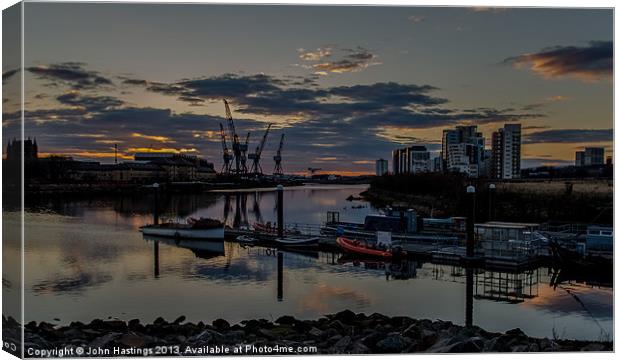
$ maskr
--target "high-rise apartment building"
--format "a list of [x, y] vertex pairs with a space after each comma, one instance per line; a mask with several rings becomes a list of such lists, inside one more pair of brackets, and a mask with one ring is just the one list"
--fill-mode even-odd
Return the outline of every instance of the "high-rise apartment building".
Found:
[[492, 178], [503, 179], [509, 179], [520, 178], [521, 168], [521, 124], [506, 124], [504, 127], [493, 133], [492, 138], [492, 151], [490, 171]]
[[471, 126], [458, 126], [454, 129], [444, 130], [442, 140], [442, 159], [444, 171], [461, 172], [473, 177], [481, 176], [481, 169], [485, 169], [484, 162], [486, 160], [484, 147], [485, 141], [481, 133], [477, 131], [477, 126], [473, 125]]
[[392, 153], [393, 157], [393, 174], [415, 173], [430, 172], [432, 169], [432, 165], [430, 157], [430, 153], [425, 146], [416, 146], [418, 145], [394, 150]]
[[376, 160], [376, 176], [382, 176], [387, 174], [388, 172], [388, 161], [384, 159], [380, 159]]

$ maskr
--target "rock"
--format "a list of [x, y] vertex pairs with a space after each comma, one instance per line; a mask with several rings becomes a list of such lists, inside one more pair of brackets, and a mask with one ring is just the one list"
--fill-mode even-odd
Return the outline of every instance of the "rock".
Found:
[[230, 324], [226, 320], [222, 319], [217, 319], [212, 322], [213, 327], [221, 331], [221, 330], [225, 330], [230, 328]]
[[143, 337], [139, 336], [134, 333], [130, 333], [122, 336], [118, 339], [118, 342], [128, 347], [141, 347], [145, 345], [146, 343], [145, 339]]
[[399, 353], [409, 347], [413, 343], [408, 339], [399, 334], [391, 334], [383, 339], [376, 343], [376, 347], [380, 352], [385, 353]]
[[366, 354], [370, 353], [370, 349], [366, 346], [360, 341], [357, 341], [350, 346], [350, 353], [355, 354]]
[[271, 330], [262, 328], [260, 329], [259, 329], [257, 333], [262, 336], [270, 340], [276, 340], [277, 338], [277, 337]]
[[378, 331], [375, 331], [361, 339], [361, 342], [366, 346], [372, 349], [376, 348], [375, 347], [378, 342], [386, 337], [386, 334], [383, 333]]
[[517, 346], [512, 347], [511, 350], [513, 352], [539, 352], [540, 350], [539, 346], [534, 341], [533, 343], [516, 345]]
[[202, 344], [217, 343], [224, 341], [224, 336], [220, 333], [214, 330], [209, 329], [205, 329], [205, 330], [198, 334], [189, 338], [187, 342], [194, 343]]
[[470, 353], [481, 352], [485, 344], [483, 339], [478, 337], [470, 338], [465, 338], [461, 336], [455, 336], [457, 337], [443, 339], [437, 342], [437, 343], [427, 350], [427, 352], [438, 353]]
[[103, 322], [104, 327], [109, 330], [116, 332], [126, 332], [127, 330], [127, 326], [125, 322], [120, 320], [109, 320]]
[[345, 336], [338, 340], [330, 349], [330, 353], [343, 353], [347, 347], [348, 347], [351, 342], [351, 337], [349, 336]]
[[172, 322], [175, 324], [180, 324], [186, 320], [186, 317], [182, 315]]
[[105, 348], [107, 347], [119, 337], [122, 335], [119, 333], [112, 332], [97, 338], [88, 344], [92, 348]]
[[598, 351], [596, 352], [605, 351], [610, 351], [608, 350], [607, 350], [605, 345], [601, 343], [591, 343], [581, 348], [580, 351]]
[[512, 329], [505, 332], [505, 334], [509, 335], [518, 336], [526, 336], [524, 332], [519, 328], [514, 328], [516, 329]]
[[344, 310], [334, 315], [334, 319], [346, 324], [351, 324], [355, 323], [356, 319], [356, 314], [350, 310]]
[[324, 331], [319, 329], [315, 327], [314, 327], [308, 331], [308, 334], [314, 337], [319, 338], [323, 337], [324, 333], [325, 333]]
[[167, 324], [166, 320], [161, 317], [159, 317], [152, 323], [155, 325], [162, 325]]
[[286, 325], [290, 325], [296, 323], [297, 320], [294, 317], [286, 315], [278, 318], [275, 322], [279, 324]]

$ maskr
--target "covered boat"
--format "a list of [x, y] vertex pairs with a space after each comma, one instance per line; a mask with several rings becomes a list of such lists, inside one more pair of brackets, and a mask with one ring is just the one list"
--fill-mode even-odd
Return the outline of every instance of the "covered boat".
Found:
[[368, 245], [357, 240], [350, 239], [343, 237], [338, 237], [336, 241], [340, 248], [341, 248], [346, 252], [367, 256], [377, 257], [384, 258], [392, 258], [392, 257], [406, 254], [399, 248], [392, 248], [384, 247], [386, 248], [375, 247]]
[[176, 238], [199, 239], [224, 239], [224, 224], [220, 221], [215, 219], [203, 218], [197, 219], [189, 218], [186, 223], [181, 223], [169, 222], [156, 225], [151, 225], [143, 226], [141, 229], [144, 235], [159, 236]]

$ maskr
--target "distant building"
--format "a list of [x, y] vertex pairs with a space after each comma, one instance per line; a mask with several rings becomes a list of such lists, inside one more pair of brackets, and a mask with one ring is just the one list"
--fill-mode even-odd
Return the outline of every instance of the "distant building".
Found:
[[434, 158], [433, 159], [432, 171], [435, 172], [442, 172], [443, 170], [443, 161], [441, 153], [440, 155]]
[[585, 152], [583, 151], [577, 151], [575, 154], [575, 166], [577, 167], [584, 166], [585, 162]]
[[584, 151], [577, 151], [575, 159], [575, 166], [581, 166], [604, 165], [605, 163], [605, 149], [601, 147], [586, 147]]
[[506, 124], [504, 127], [493, 133], [492, 138], [492, 152], [490, 172], [492, 178], [501, 179], [509, 179], [520, 178], [521, 168], [521, 124]]
[[387, 174], [388, 172], [388, 161], [384, 159], [380, 159], [376, 160], [376, 176], [382, 176]]
[[393, 174], [417, 173], [430, 172], [432, 168], [432, 164], [430, 158], [430, 153], [425, 146], [417, 145], [394, 150], [392, 153], [393, 161]]
[[471, 177], [478, 177], [486, 174], [481, 171], [486, 168], [485, 161], [485, 140], [481, 132], [477, 132], [477, 126], [474, 125], [470, 126], [458, 126], [454, 129], [444, 130], [442, 138], [442, 150], [441, 154], [443, 171], [458, 172], [464, 173]]
[[34, 160], [38, 159], [38, 146], [35, 138], [34, 140], [29, 138], [23, 141], [14, 139], [8, 143], [6, 151], [6, 159], [10, 161], [21, 161], [22, 147], [23, 142], [23, 155], [24, 161]]

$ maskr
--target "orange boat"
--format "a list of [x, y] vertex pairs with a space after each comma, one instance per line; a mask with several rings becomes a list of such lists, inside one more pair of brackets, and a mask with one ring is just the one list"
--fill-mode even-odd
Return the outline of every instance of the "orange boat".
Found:
[[406, 254], [402, 251], [395, 252], [394, 249], [379, 249], [368, 246], [361, 242], [357, 240], [350, 239], [343, 237], [338, 237], [336, 241], [337, 243], [344, 251], [357, 254], [385, 258], [391, 258], [396, 255], [403, 255]]

